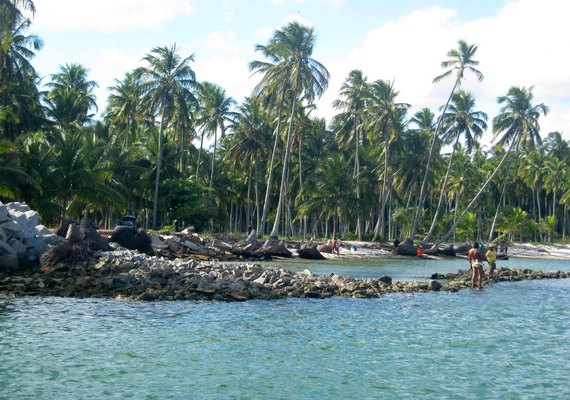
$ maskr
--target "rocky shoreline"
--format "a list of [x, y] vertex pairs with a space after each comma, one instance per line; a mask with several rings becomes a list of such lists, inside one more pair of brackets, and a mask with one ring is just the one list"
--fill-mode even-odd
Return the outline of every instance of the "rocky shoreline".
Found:
[[[373, 298], [392, 293], [418, 293], [432, 291], [457, 291], [470, 286], [470, 271], [459, 271], [454, 274], [433, 274], [431, 280], [420, 282], [398, 282], [385, 275], [379, 278], [357, 279], [332, 274], [328, 276], [317, 276], [309, 271], [293, 272], [277, 267], [270, 267], [257, 263], [243, 263], [202, 262], [191, 259], [181, 259], [169, 260], [124, 249], [112, 244], [112, 251], [99, 251], [89, 260], [73, 263], [61, 263], [49, 271], [31, 270], [14, 274], [0, 274], [0, 298], [10, 298], [22, 296], [58, 296], [84, 298], [113, 298], [146, 301], [202, 300], [241, 301], [260, 299], [266, 300], [288, 298], [325, 298], [332, 297]], [[570, 273], [559, 271], [548, 272], [503, 268], [499, 268], [496, 281], [510, 281], [570, 278]]]

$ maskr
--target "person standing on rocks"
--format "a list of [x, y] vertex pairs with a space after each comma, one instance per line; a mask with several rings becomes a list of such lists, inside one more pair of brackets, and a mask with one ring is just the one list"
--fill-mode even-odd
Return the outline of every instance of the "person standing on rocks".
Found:
[[494, 271], [496, 268], [496, 262], [497, 258], [496, 245], [494, 244], [490, 244], [487, 251], [485, 255], [487, 261], [489, 265], [489, 269], [488, 278], [489, 281], [494, 278]]
[[482, 278], [482, 272], [483, 268], [482, 261], [482, 255], [479, 249], [479, 245], [476, 241], [471, 248], [468, 253], [468, 257], [472, 271], [472, 283], [471, 288], [474, 288], [475, 284], [475, 280], [477, 280], [478, 286], [481, 290]]

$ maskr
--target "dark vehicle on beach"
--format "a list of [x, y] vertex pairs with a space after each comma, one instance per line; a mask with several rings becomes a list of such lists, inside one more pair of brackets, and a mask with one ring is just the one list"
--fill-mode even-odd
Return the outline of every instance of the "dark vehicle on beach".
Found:
[[135, 216], [125, 215], [114, 228], [116, 230], [123, 228], [136, 228], [136, 218]]

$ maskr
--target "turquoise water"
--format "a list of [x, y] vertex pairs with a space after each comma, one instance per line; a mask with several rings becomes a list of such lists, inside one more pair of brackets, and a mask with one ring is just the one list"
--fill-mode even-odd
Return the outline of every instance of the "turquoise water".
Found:
[[[464, 290], [456, 293], [396, 294], [376, 299], [295, 299], [238, 303], [196, 302], [141, 303], [103, 299], [25, 298], [0, 301], [0, 399], [330, 399], [431, 398], [570, 399], [570, 279], [504, 283], [488, 286], [482, 291]], [[450, 268], [448, 261], [431, 261], [431, 267], [408, 265], [402, 276], [423, 276]], [[341, 267], [375, 276], [384, 274], [394, 266], [365, 261], [359, 269], [352, 264]], [[569, 269], [569, 263], [533, 261], [537, 270]], [[294, 267], [303, 269], [312, 263]], [[318, 263], [316, 270], [325, 269]]]

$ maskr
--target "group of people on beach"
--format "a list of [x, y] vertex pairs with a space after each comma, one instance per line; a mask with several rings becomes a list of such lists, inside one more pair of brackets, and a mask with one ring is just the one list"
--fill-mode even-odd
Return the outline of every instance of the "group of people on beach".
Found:
[[489, 244], [488, 248], [485, 250], [484, 246], [475, 241], [468, 253], [468, 258], [472, 272], [471, 287], [474, 288], [476, 280], [480, 290], [482, 284], [482, 280], [484, 275], [483, 266], [483, 260], [486, 260], [489, 265], [488, 278], [489, 281], [494, 279], [494, 272], [496, 268], [497, 254], [497, 245], [494, 243]]

